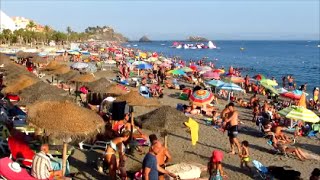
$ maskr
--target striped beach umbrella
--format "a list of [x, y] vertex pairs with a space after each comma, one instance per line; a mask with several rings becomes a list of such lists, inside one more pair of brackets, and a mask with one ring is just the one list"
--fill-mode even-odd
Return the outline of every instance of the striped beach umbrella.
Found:
[[260, 83], [263, 87], [269, 90], [274, 94], [279, 95], [278, 91], [272, 86], [264, 83]]
[[181, 69], [176, 69], [168, 71], [168, 73], [172, 74], [173, 75], [185, 75], [185, 72]]
[[220, 79], [220, 75], [221, 74], [210, 71], [207, 71], [207, 72], [203, 74], [203, 77], [206, 79], [216, 79], [216, 80]]
[[185, 72], [193, 72], [193, 69], [192, 69], [188, 67], [182, 67], [184, 68], [180, 68]]
[[225, 80], [233, 83], [241, 83], [245, 82], [244, 78], [236, 76], [231, 76], [233, 75], [226, 77]]
[[303, 107], [296, 106], [293, 106], [285, 108], [280, 111], [279, 112], [280, 115], [287, 118], [295, 120], [299, 120], [307, 122], [316, 123], [320, 121], [319, 117], [312, 111], [307, 109]]
[[212, 86], [217, 86], [215, 87], [223, 85], [225, 83], [223, 81], [217, 80], [211, 80], [206, 83]]
[[198, 106], [200, 106], [208, 104], [212, 101], [214, 97], [212, 93], [210, 91], [206, 90], [199, 90], [195, 91], [190, 97], [189, 100], [193, 102], [192, 103]]
[[226, 90], [233, 91], [244, 91], [241, 87], [233, 83], [225, 83], [223, 84], [219, 86], [218, 85], [218, 89]]
[[289, 91], [281, 94], [281, 96], [295, 100], [299, 100], [301, 97], [302, 93], [303, 92], [299, 90], [295, 90], [293, 91]]
[[220, 73], [221, 74], [225, 73], [225, 70], [221, 69], [217, 69], [213, 70], [213, 72]]
[[263, 79], [259, 82], [262, 84], [268, 85], [271, 86], [278, 86], [278, 83], [270, 79]]

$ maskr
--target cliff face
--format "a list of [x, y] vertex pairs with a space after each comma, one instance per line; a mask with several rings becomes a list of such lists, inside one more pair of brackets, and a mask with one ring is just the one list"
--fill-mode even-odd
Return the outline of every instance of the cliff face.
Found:
[[188, 41], [200, 42], [204, 41], [208, 41], [209, 40], [203, 37], [197, 36], [189, 36], [187, 40]]
[[104, 27], [97, 26], [95, 27], [87, 27], [89, 28], [85, 29], [85, 32], [90, 34], [90, 38], [98, 40], [111, 41], [125, 42], [128, 41], [128, 38], [125, 37], [121, 34], [114, 31], [114, 29], [108, 26], [102, 26]]
[[140, 38], [139, 41], [140, 42], [151, 42], [151, 40], [146, 36], [144, 36]]

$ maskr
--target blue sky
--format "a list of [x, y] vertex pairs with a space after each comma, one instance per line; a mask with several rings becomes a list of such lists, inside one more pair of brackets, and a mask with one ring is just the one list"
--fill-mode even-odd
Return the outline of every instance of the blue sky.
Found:
[[120, 0], [116, 1], [90, 0], [70, 0], [66, 1], [60, 0], [53, 1], [47, 0], [0, 0], [1, 10], [10, 16], [23, 16], [32, 19], [41, 24], [45, 25], [49, 25], [56, 29], [65, 31], [67, 26], [71, 26], [74, 31], [83, 31], [87, 26], [108, 25], [133, 40], [139, 39], [141, 36], [146, 35], [151, 39], [156, 40], [186, 39], [188, 35], [200, 35], [215, 40], [255, 40], [259, 39], [268, 40], [309, 39], [314, 39], [319, 40], [320, 25], [319, 12], [320, 5], [318, 0], [261, 0], [257, 1], [251, 0], [244, 1], [226, 0], [211, 1], [197, 0], [171, 0], [137, 1], [133, 0], [129, 1]]

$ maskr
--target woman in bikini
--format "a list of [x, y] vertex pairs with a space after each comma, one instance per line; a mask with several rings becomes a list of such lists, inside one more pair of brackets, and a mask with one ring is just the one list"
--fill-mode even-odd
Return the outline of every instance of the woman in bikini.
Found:
[[116, 180], [116, 172], [118, 168], [119, 161], [124, 161], [121, 159], [125, 158], [124, 153], [125, 155], [125, 146], [123, 143], [129, 139], [130, 135], [130, 131], [123, 131], [120, 137], [115, 138], [112, 140], [110, 142], [107, 146], [106, 150], [105, 151], [105, 159], [107, 162], [108, 163], [109, 175], [110, 176], [112, 180]]

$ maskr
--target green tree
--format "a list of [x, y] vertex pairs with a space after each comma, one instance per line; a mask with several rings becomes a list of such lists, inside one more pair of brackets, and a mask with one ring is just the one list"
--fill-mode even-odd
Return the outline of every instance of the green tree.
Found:
[[34, 31], [37, 26], [34, 21], [30, 21], [27, 25], [26, 28], [29, 30]]
[[4, 29], [2, 32], [5, 44], [10, 44], [11, 39], [12, 37], [12, 33], [10, 29]]

